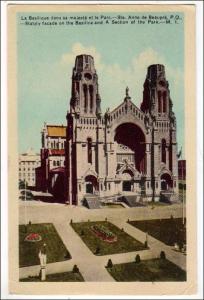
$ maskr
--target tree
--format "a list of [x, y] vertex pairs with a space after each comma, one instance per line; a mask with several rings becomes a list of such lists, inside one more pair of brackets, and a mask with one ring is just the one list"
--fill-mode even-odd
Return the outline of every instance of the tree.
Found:
[[142, 262], [141, 261], [140, 256], [138, 253], [135, 258], [135, 262], [138, 263]]
[[100, 248], [101, 247], [97, 246], [95, 252], [95, 254], [99, 254], [100, 252]]
[[20, 180], [19, 181], [19, 189], [27, 189], [28, 187], [28, 185], [26, 181]]
[[112, 268], [113, 266], [112, 260], [110, 259], [109, 259], [106, 267], [108, 268]]
[[166, 259], [166, 255], [164, 251], [161, 251], [160, 256], [161, 259]]
[[72, 272], [75, 273], [79, 273], [79, 267], [78, 269], [77, 265], [74, 265]]

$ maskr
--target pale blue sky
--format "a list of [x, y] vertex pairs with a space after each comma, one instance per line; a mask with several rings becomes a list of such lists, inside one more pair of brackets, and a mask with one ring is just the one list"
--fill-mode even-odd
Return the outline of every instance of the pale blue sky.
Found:
[[[183, 23], [171, 25], [164, 24], [158, 25], [98, 25], [92, 26], [88, 25], [78, 26], [26, 26], [20, 24], [20, 16], [30, 15], [21, 12], [18, 16], [17, 46], [18, 78], [18, 116], [19, 152], [23, 152], [32, 147], [39, 152], [41, 145], [41, 132], [44, 122], [55, 124], [66, 124], [66, 113], [69, 108], [71, 85], [71, 74], [75, 56], [83, 52], [94, 56], [99, 80], [99, 88], [102, 100], [102, 107], [103, 113], [107, 107], [113, 108], [123, 100], [126, 86], [130, 87], [130, 94], [134, 103], [139, 106], [142, 98], [143, 83], [145, 79], [147, 65], [154, 63], [165, 63], [167, 79], [169, 83], [174, 110], [177, 118], [177, 131], [178, 147], [184, 144], [184, 84], [183, 80], [184, 64], [184, 46]], [[35, 14], [31, 14], [44, 16], [49, 14]], [[68, 15], [64, 13], [60, 15]]]

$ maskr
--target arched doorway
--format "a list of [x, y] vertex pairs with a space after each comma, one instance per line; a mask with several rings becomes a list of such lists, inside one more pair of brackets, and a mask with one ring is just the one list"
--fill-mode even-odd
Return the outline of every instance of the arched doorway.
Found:
[[98, 184], [97, 179], [96, 177], [92, 175], [89, 175], [85, 177], [85, 186], [86, 194], [94, 194], [94, 192], [98, 190]]
[[164, 191], [168, 191], [172, 189], [173, 185], [173, 183], [171, 177], [168, 173], [165, 173], [161, 175], [161, 190]]
[[[133, 164], [135, 169], [136, 169], [140, 172], [146, 172], [146, 157], [145, 152], [146, 154], [145, 136], [141, 128], [138, 126], [132, 123], [123, 123], [116, 128], [115, 133], [114, 141], [121, 145], [125, 146], [124, 148], [124, 152], [120, 151], [120, 153], [117, 153], [117, 160], [118, 162], [122, 162], [126, 160]], [[132, 154], [130, 153], [132, 150]]]
[[125, 170], [122, 174], [122, 176], [121, 176], [123, 181], [122, 186], [122, 190], [127, 192], [128, 191], [132, 191], [132, 186], [133, 182], [132, 181], [133, 177], [133, 173], [130, 171], [129, 170]]

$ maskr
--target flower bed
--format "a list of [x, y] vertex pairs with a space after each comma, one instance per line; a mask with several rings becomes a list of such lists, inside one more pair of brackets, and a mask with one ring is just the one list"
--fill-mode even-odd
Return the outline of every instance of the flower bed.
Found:
[[94, 224], [91, 228], [94, 233], [101, 239], [104, 241], [111, 243], [116, 242], [117, 240], [117, 236], [110, 231], [108, 229], [101, 225], [102, 226], [95, 225]]
[[30, 233], [30, 234], [26, 236], [25, 241], [32, 242], [37, 242], [42, 240], [42, 237], [37, 233]]

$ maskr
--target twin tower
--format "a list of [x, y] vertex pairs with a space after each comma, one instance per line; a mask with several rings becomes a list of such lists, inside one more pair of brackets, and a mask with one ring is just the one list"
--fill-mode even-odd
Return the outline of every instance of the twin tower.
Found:
[[93, 56], [83, 54], [76, 57], [75, 64], [73, 69], [70, 106], [70, 110], [67, 114], [66, 175], [67, 201], [71, 204], [82, 205], [85, 197], [90, 196], [100, 198], [121, 194], [129, 193], [135, 196], [138, 201], [157, 201], [163, 197], [173, 200], [177, 199], [178, 188], [177, 159], [176, 124], [176, 119], [172, 109], [173, 104], [170, 96], [169, 85], [166, 79], [164, 66], [159, 64], [149, 66], [144, 84], [143, 99], [140, 108], [136, 106], [129, 95], [128, 87], [123, 102], [111, 111], [107, 110], [103, 115], [101, 109], [101, 98], [99, 92], [98, 78], [94, 64]]

